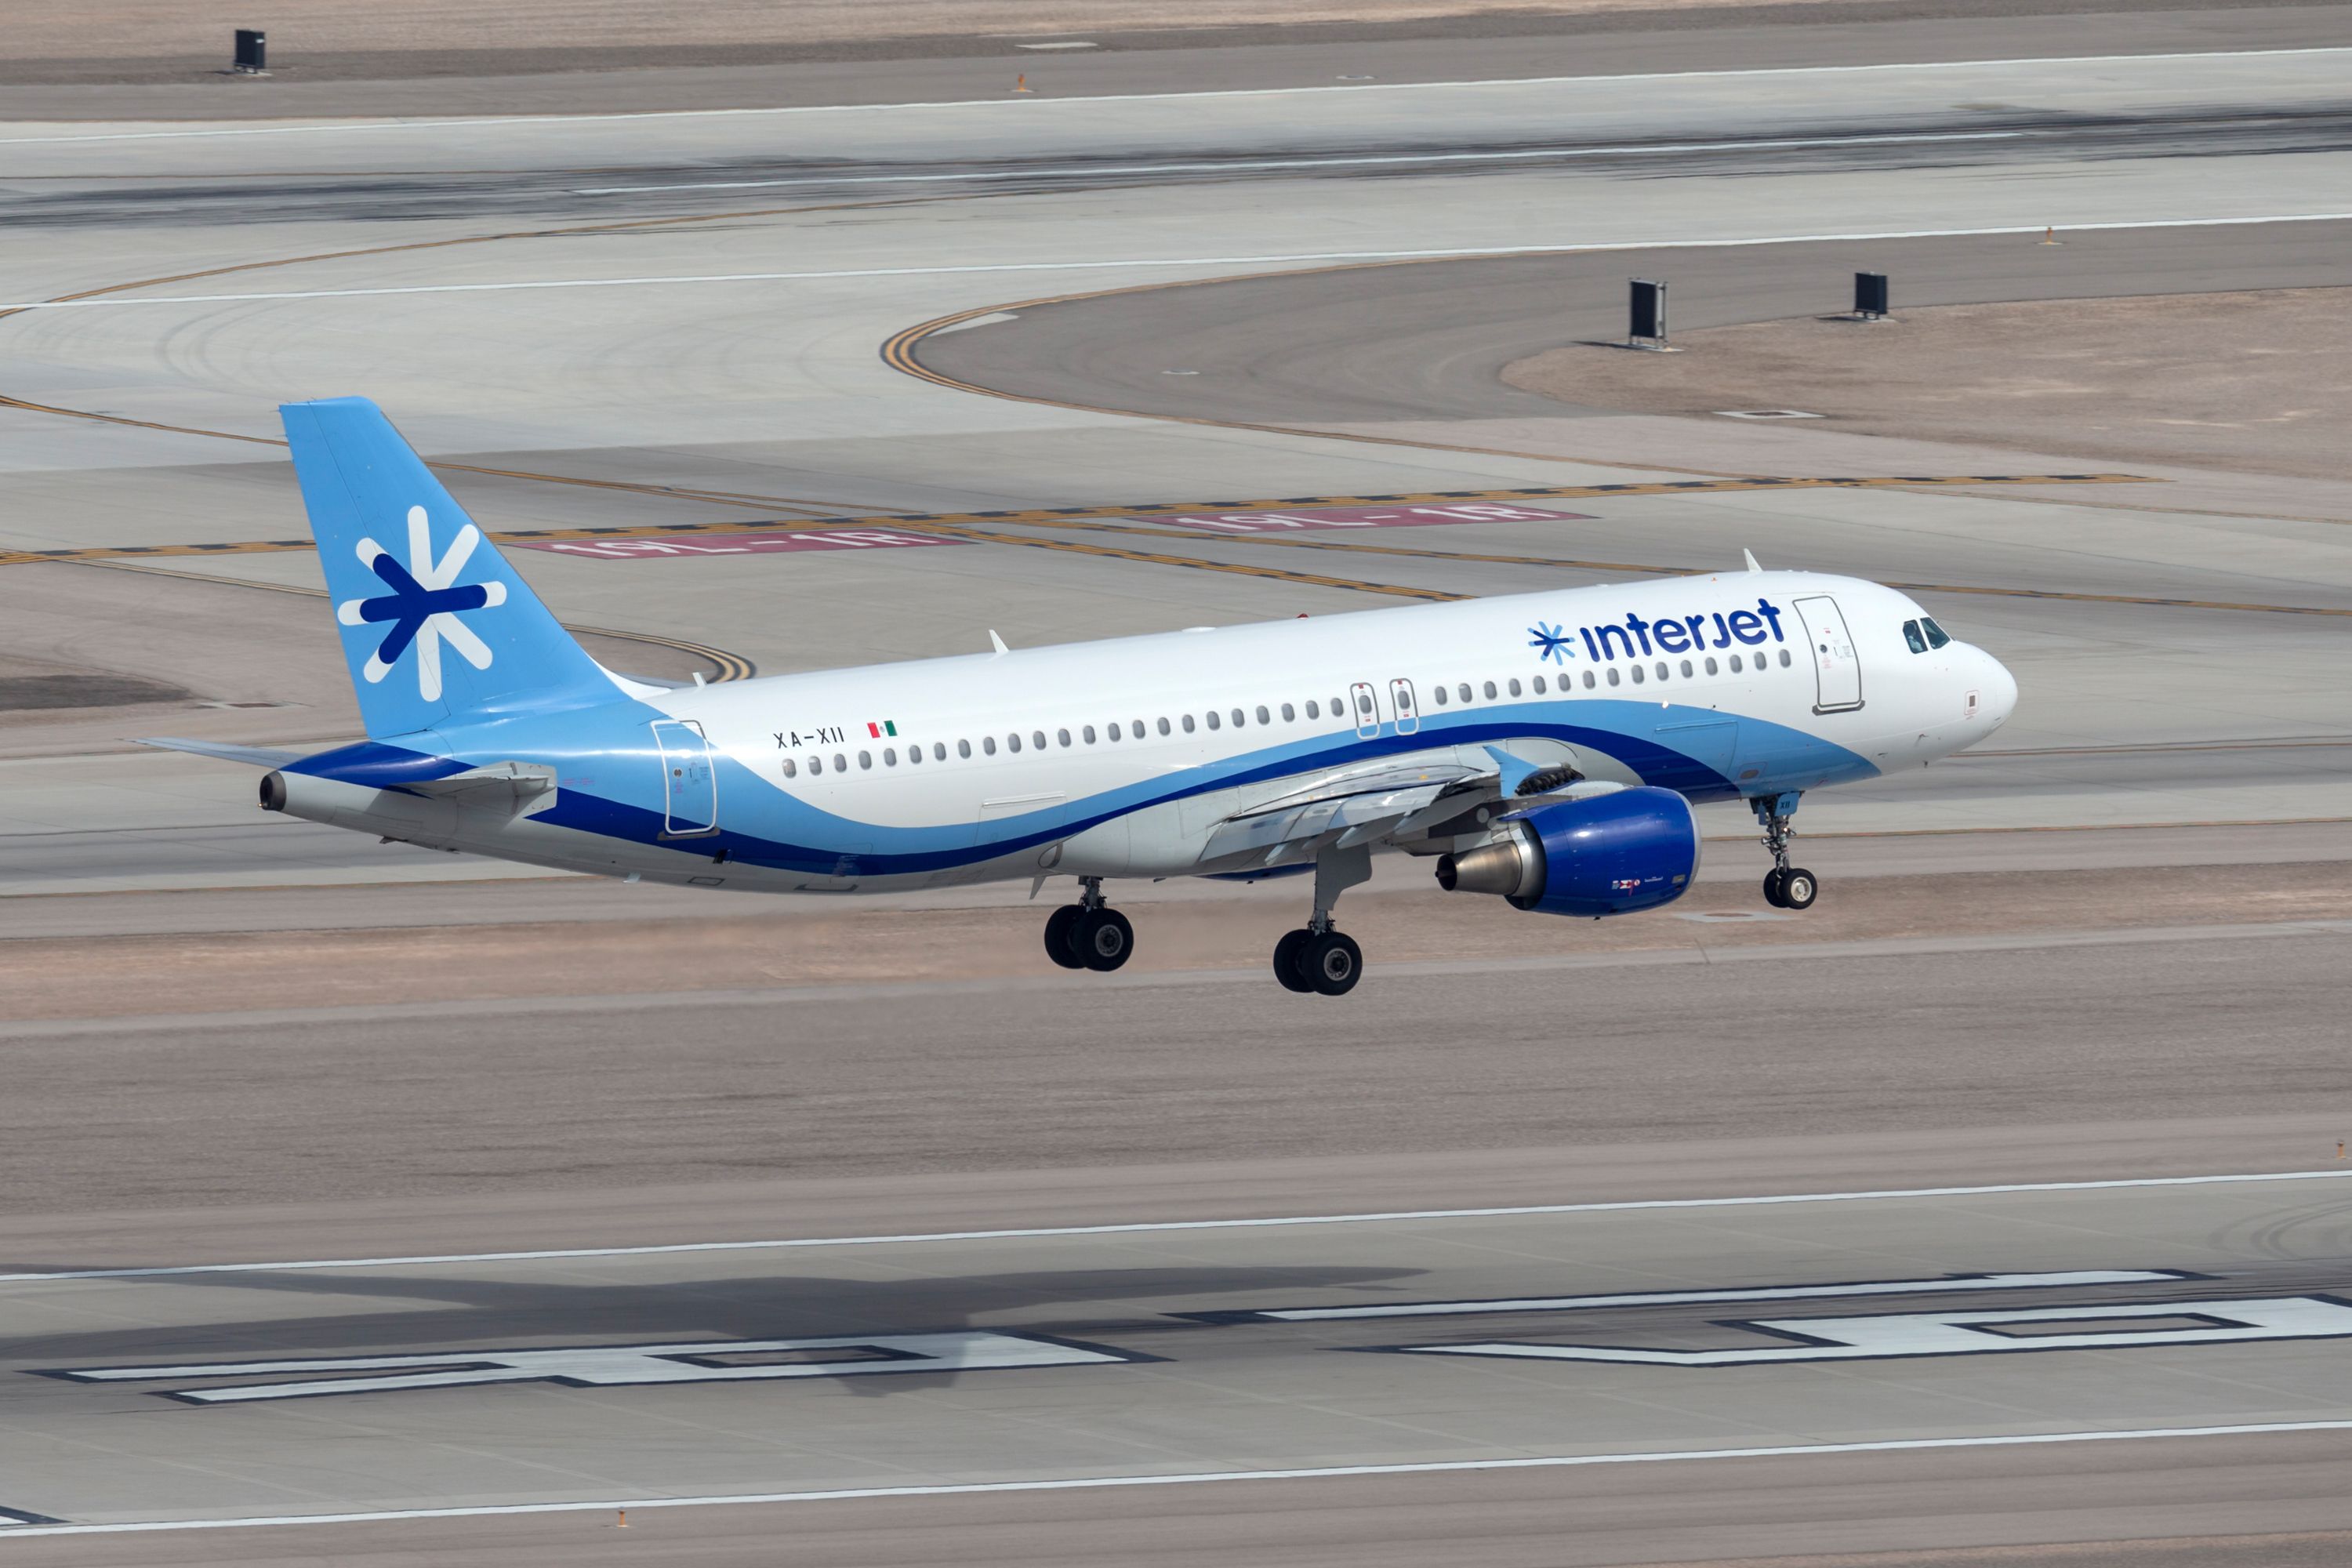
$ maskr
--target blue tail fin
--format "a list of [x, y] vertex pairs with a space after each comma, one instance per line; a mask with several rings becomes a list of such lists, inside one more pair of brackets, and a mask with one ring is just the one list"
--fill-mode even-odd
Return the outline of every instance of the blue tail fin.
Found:
[[486, 539], [371, 400], [352, 397], [286, 405], [280, 411], [367, 732], [376, 739], [408, 733], [450, 719], [617, 696], [613, 681], [587, 655]]

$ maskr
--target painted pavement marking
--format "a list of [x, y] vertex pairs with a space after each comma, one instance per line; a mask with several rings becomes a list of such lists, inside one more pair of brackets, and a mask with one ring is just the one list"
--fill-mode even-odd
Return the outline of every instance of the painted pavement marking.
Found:
[[323, 1259], [110, 1268], [0, 1274], [0, 1283], [37, 1284], [65, 1281], [655, 1256], [666, 1255], [1270, 1228], [1311, 1226], [1414, 1223], [1464, 1219], [1756, 1207], [1803, 1204], [1879, 1202], [2040, 1194], [2240, 1185], [2352, 1179], [2352, 1168], [2293, 1172], [2126, 1178], [1726, 1197], [1637, 1199], [1569, 1204], [1309, 1215], [1286, 1215], [866, 1236], [827, 1237]]

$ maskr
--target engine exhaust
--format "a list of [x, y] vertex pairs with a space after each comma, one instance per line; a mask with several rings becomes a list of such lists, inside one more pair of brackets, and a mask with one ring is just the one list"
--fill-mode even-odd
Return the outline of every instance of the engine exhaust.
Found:
[[1440, 887], [1448, 891], [1465, 891], [1511, 898], [1529, 897], [1541, 889], [1545, 875], [1541, 847], [1531, 843], [1524, 829], [1515, 823], [1510, 833], [1463, 853], [1440, 856], [1434, 872]]

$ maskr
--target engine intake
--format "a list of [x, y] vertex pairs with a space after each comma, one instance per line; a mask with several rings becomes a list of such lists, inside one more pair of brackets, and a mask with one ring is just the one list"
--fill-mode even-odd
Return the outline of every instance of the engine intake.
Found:
[[1502, 896], [1516, 908], [1591, 919], [1658, 907], [1682, 896], [1696, 875], [1701, 851], [1697, 825], [1686, 799], [1672, 790], [1638, 786], [1585, 799], [1559, 802], [1502, 819], [1496, 837], [1467, 851], [1438, 858], [1436, 879], [1444, 889]]

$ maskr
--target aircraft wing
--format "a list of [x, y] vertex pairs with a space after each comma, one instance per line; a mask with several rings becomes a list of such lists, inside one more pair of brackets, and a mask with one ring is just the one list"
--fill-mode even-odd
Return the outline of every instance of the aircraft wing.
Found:
[[1203, 861], [1247, 858], [1247, 861], [1268, 865], [1297, 858], [1328, 837], [1346, 847], [1393, 835], [1413, 819], [1428, 816], [1443, 800], [1442, 816], [1453, 815], [1498, 795], [1498, 773], [1491, 761], [1472, 751], [1452, 747], [1276, 782], [1269, 790], [1244, 802], [1211, 831], [1202, 857]]

